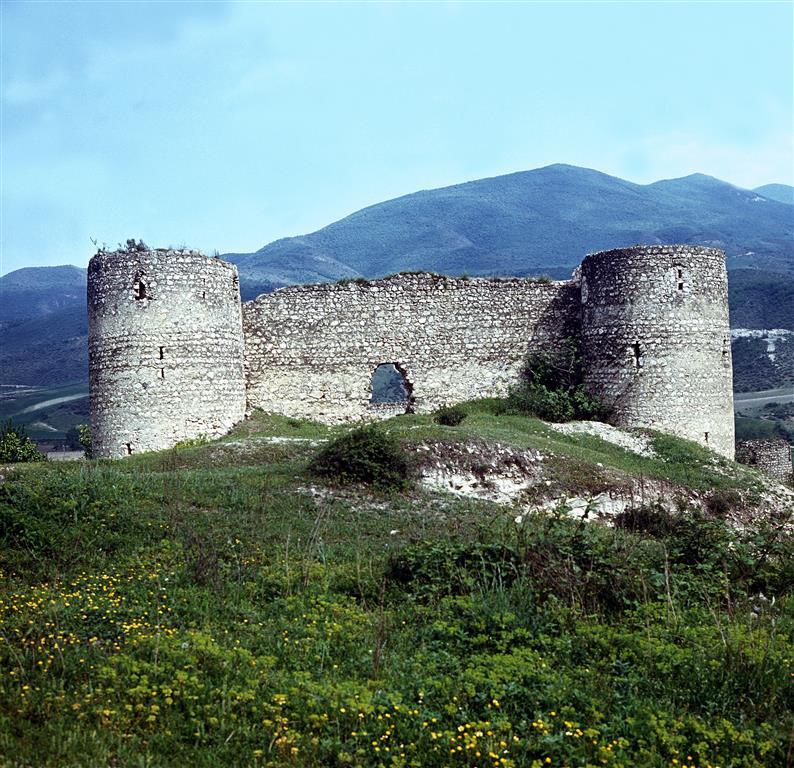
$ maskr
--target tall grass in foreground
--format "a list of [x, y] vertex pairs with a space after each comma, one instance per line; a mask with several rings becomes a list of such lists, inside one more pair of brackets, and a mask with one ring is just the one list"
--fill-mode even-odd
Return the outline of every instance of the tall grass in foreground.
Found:
[[[719, 766], [725, 768], [791, 765], [794, 722], [794, 551], [790, 537], [760, 525], [751, 533], [736, 532], [714, 512], [681, 519], [651, 507], [631, 511], [612, 529], [571, 520], [559, 513], [525, 515], [517, 524], [515, 511], [405, 489], [372, 495], [366, 489], [325, 484], [306, 472], [315, 448], [262, 443], [239, 455], [217, 443], [127, 461], [41, 467], [11, 475], [0, 487], [0, 765], [13, 766], [508, 766]], [[475, 413], [446, 434], [501, 429], [543, 437], [543, 428]], [[681, 472], [674, 441], [666, 446], [670, 471]], [[297, 424], [286, 429], [315, 436], [308, 426]], [[571, 451], [607, 450], [592, 442]]]

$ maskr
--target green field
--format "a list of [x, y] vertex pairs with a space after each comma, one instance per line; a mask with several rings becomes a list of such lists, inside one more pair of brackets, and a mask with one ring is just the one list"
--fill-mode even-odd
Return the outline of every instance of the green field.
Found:
[[736, 415], [736, 440], [761, 439], [785, 439], [794, 445], [794, 390], [790, 387], [734, 394], [734, 411]]
[[[398, 417], [383, 427], [406, 445], [432, 438], [453, 445], [506, 445], [541, 449], [552, 492], [606, 488], [626, 475], [668, 482], [671, 497], [698, 494], [711, 512], [678, 517], [640, 506], [616, 529], [570, 518], [563, 512], [513, 508], [424, 491], [416, 485], [388, 493], [313, 476], [309, 461], [327, 440], [347, 430], [259, 414], [221, 441], [109, 461], [3, 468], [0, 489], [0, 766], [312, 766], [534, 768], [561, 766], [771, 768], [788, 764], [794, 727], [794, 548], [780, 516], [770, 520], [758, 476], [685, 441], [655, 435], [656, 459], [638, 457], [593, 437], [560, 435], [532, 418], [495, 415], [489, 402], [466, 405], [468, 416], [459, 427], [442, 427], [421, 416]], [[752, 524], [739, 532], [724, 517], [746, 507]]]
[[12, 419], [14, 423], [24, 426], [28, 434], [36, 441], [63, 441], [68, 431], [78, 423], [88, 423], [88, 386], [84, 383], [50, 387], [32, 387], [21, 389], [0, 385], [0, 424]]
[[774, 402], [783, 403], [794, 402], [794, 388], [790, 387], [784, 387], [775, 389], [750, 392], [734, 393], [734, 410], [737, 412], [746, 413], [752, 416], [756, 415], [763, 409], [766, 404]]

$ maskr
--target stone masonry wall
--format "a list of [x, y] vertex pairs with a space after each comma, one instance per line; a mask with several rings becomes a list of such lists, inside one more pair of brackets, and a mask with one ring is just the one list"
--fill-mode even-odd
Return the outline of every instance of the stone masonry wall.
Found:
[[114, 457], [170, 447], [180, 440], [225, 434], [245, 414], [245, 386], [239, 284], [236, 267], [193, 250], [127, 250], [99, 253], [90, 260], [88, 276], [89, 348], [89, 377], [93, 450], [98, 457]]
[[[287, 287], [243, 305], [249, 407], [329, 422], [382, 417], [405, 411], [428, 412], [440, 406], [475, 398], [505, 395], [508, 385], [516, 380], [523, 358], [531, 347], [558, 344], [564, 337], [578, 334], [579, 290], [573, 282], [544, 283], [525, 279], [456, 279], [423, 273], [399, 275], [374, 281]], [[372, 375], [377, 365], [392, 362], [405, 377], [411, 396], [410, 403], [398, 405], [370, 405]]]
[[618, 425], [651, 427], [696, 441], [728, 457], [734, 458], [732, 371], [725, 258], [721, 250], [696, 246], [638, 246], [588, 255], [581, 264], [582, 352], [587, 388], [615, 409], [615, 421]]
[[[638, 246], [588, 255], [572, 281], [552, 283], [522, 279], [458, 279], [424, 273], [402, 274], [379, 280], [289, 287], [257, 298], [241, 307], [236, 267], [193, 250], [151, 250], [133, 245], [114, 253], [100, 252], [90, 261], [88, 281], [91, 417], [96, 455], [115, 456], [165, 448], [192, 437], [221, 435], [244, 416], [246, 406], [330, 423], [384, 417], [407, 411], [429, 412], [443, 405], [480, 397], [503, 396], [517, 377], [528, 350], [555, 347], [569, 336], [580, 340], [586, 387], [613, 408], [617, 425], [654, 428], [694, 440], [732, 458], [734, 453], [731, 356], [724, 254], [719, 250], [694, 246]], [[404, 377], [408, 398], [402, 403], [371, 403], [373, 373], [380, 364], [393, 364]]]
[[736, 460], [747, 465], [754, 466], [761, 471], [783, 482], [792, 482], [792, 448], [786, 440], [779, 440], [755, 440], [738, 442], [736, 448]]

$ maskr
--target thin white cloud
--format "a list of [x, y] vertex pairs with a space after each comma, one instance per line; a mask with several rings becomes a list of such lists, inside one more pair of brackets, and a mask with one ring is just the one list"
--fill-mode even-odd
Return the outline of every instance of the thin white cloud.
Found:
[[2, 98], [7, 106], [24, 106], [49, 102], [67, 87], [69, 78], [63, 70], [56, 70], [38, 78], [25, 78], [13, 79], [4, 84]]

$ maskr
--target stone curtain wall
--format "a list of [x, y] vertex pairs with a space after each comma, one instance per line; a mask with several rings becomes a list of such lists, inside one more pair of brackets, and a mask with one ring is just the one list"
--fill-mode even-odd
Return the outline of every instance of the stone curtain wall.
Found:
[[765, 440], [743, 441], [736, 444], [736, 459], [740, 462], [752, 466], [784, 483], [792, 481], [792, 449], [788, 442], [782, 440]]
[[[287, 287], [243, 305], [249, 407], [331, 422], [387, 416], [406, 411], [429, 412], [441, 406], [475, 398], [505, 395], [508, 385], [515, 381], [526, 352], [532, 347], [558, 344], [564, 337], [578, 334], [579, 288], [572, 282], [545, 283], [524, 279], [457, 279], [427, 274], [404, 274], [374, 281]], [[409, 404], [370, 405], [372, 374], [381, 363], [392, 363], [405, 375], [411, 398]]]
[[615, 422], [620, 425], [648, 427], [686, 437], [733, 459], [734, 433], [731, 356], [725, 257], [721, 250], [694, 246], [640, 246], [587, 255], [581, 267], [582, 333], [586, 386], [615, 408]]
[[97, 457], [115, 457], [169, 447], [183, 439], [222, 435], [245, 416], [245, 388], [239, 283], [235, 266], [190, 250], [128, 250], [97, 253], [90, 261], [88, 275], [89, 345], [89, 376], [93, 449]]
[[[98, 253], [89, 264], [89, 352], [92, 429], [97, 456], [114, 456], [169, 447], [189, 437], [221, 435], [243, 417], [247, 406], [331, 423], [388, 416], [409, 411], [424, 412], [468, 399], [504, 395], [517, 376], [528, 350], [558, 346], [566, 336], [580, 339], [587, 389], [613, 407], [618, 425], [651, 427], [696, 441], [731, 458], [734, 453], [731, 355], [724, 256], [720, 250], [691, 246], [639, 246], [588, 255], [573, 282], [547, 283], [524, 279], [457, 279], [423, 273], [397, 275], [381, 280], [288, 287], [241, 306], [236, 267], [191, 250], [150, 250], [134, 245], [126, 250]], [[392, 363], [403, 375], [410, 398], [404, 403], [371, 403], [372, 374], [379, 365]]]

